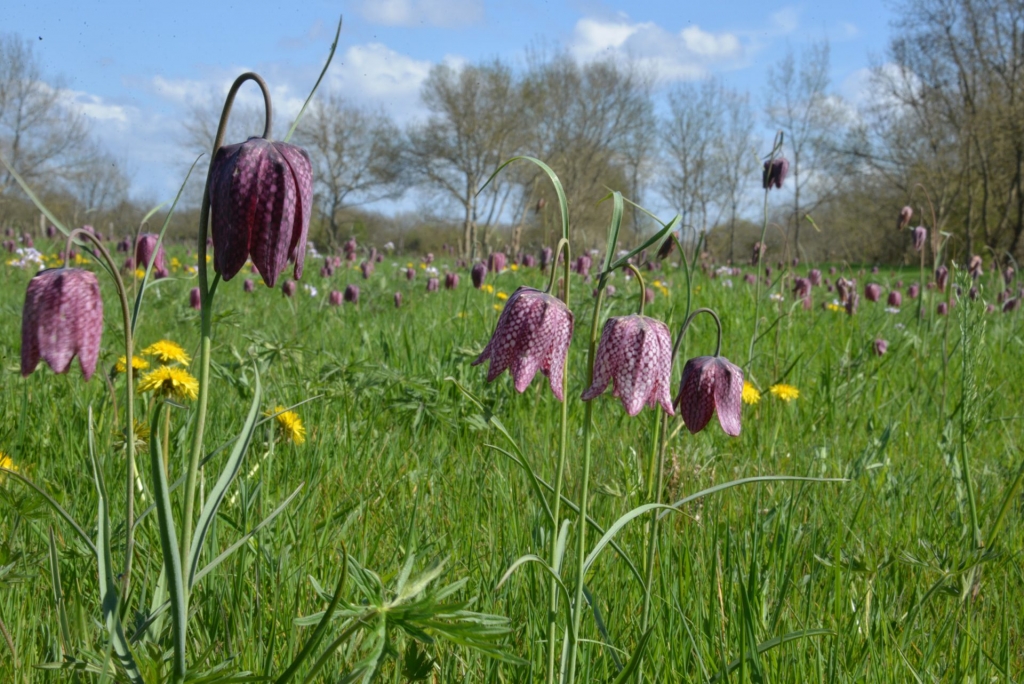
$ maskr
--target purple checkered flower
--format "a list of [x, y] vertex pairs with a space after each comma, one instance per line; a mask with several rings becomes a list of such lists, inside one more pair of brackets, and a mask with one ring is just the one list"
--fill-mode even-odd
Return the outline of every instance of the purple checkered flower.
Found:
[[774, 187], [781, 190], [789, 168], [789, 161], [781, 156], [772, 160], [765, 161], [763, 166], [762, 187], [767, 190], [774, 186]]
[[360, 294], [360, 288], [353, 284], [346, 285], [343, 295], [343, 301], [351, 303], [358, 303]]
[[805, 299], [809, 297], [811, 293], [812, 284], [809, 278], [797, 277], [794, 282], [793, 292], [797, 299]]
[[927, 236], [927, 229], [922, 226], [918, 226], [912, 230], [912, 236], [913, 246], [915, 251], [920, 251], [923, 249]]
[[899, 211], [898, 226], [897, 230], [902, 230], [908, 226], [914, 212], [910, 206], [905, 206]]
[[255, 289], [255, 285], [253, 279], [246, 279], [243, 283], [243, 288], [244, 292], [248, 293], [252, 293]]
[[520, 287], [509, 298], [499, 318], [494, 334], [479, 357], [473, 362], [474, 366], [490, 360], [487, 382], [492, 381], [506, 369], [510, 371], [516, 391], [523, 392], [539, 370], [548, 376], [551, 390], [560, 401], [564, 400], [563, 389], [563, 375], [568, 349], [572, 337], [574, 317], [563, 302], [555, 297], [532, 288]]
[[935, 272], [936, 283], [939, 290], [944, 292], [948, 283], [949, 271], [946, 266], [942, 265], [937, 268]]
[[972, 255], [968, 264], [968, 270], [971, 278], [976, 280], [983, 275], [984, 271], [983, 261], [981, 255]]
[[506, 257], [504, 253], [500, 252], [494, 252], [489, 255], [487, 265], [488, 271], [495, 273], [499, 273], [505, 270], [506, 262]]
[[439, 279], [435, 277], [432, 277], [427, 279], [426, 292], [434, 292], [438, 291], [440, 283], [439, 284]]
[[286, 297], [293, 297], [296, 291], [297, 286], [295, 281], [289, 279], [284, 282], [282, 286], [282, 294]]
[[481, 288], [488, 272], [487, 266], [483, 262], [478, 262], [471, 268], [471, 277], [474, 288], [479, 289]]
[[743, 371], [722, 356], [703, 356], [689, 360], [684, 367], [679, 391], [674, 401], [689, 431], [694, 434], [704, 429], [716, 411], [723, 431], [730, 436], [739, 436], [741, 429], [741, 418], [743, 379]]
[[672, 356], [672, 342], [668, 327], [662, 322], [640, 314], [609, 318], [605, 323], [595, 358], [592, 385], [581, 395], [584, 401], [592, 400], [604, 392], [610, 382], [614, 382], [613, 396], [620, 398], [624, 408], [631, 417], [637, 415], [645, 404], [653, 408], [659, 405], [669, 415], [674, 415], [670, 392]]
[[313, 174], [309, 156], [301, 147], [282, 142], [272, 142], [260, 137], [251, 137], [246, 142], [220, 147], [211, 165], [209, 191], [215, 269], [226, 282], [235, 276], [250, 257], [267, 286], [273, 287], [288, 260], [294, 263], [294, 279], [302, 276], [313, 197]]
[[874, 341], [873, 346], [874, 353], [878, 356], [881, 356], [885, 354], [887, 350], [889, 344], [886, 340], [879, 338]]
[[878, 302], [881, 295], [881, 286], [874, 283], [870, 283], [865, 286], [864, 295], [866, 299], [872, 302]]
[[453, 290], [457, 288], [460, 280], [458, 273], [448, 272], [445, 276], [445, 289], [449, 290]]
[[343, 301], [343, 297], [342, 292], [336, 290], [332, 290], [329, 295], [329, 300], [328, 302], [330, 306], [340, 306]]
[[546, 269], [548, 265], [550, 265], [552, 261], [553, 255], [553, 250], [549, 247], [545, 247], [541, 249], [539, 261], [540, 267], [542, 271]]
[[22, 323], [21, 372], [24, 377], [32, 373], [42, 358], [58, 375], [67, 372], [73, 359], [77, 354], [84, 379], [89, 380], [96, 368], [103, 328], [103, 304], [97, 279], [93, 273], [82, 269], [62, 268], [41, 271], [31, 279], [26, 291]]
[[190, 307], [195, 310], [201, 309], [201, 296], [200, 291], [198, 287], [195, 287], [190, 290], [189, 299]]
[[900, 308], [902, 304], [902, 297], [901, 293], [897, 290], [893, 290], [889, 293], [887, 302], [888, 306], [896, 308]]
[[365, 261], [361, 263], [360, 268], [364, 279], [369, 279], [373, 273], [375, 268], [373, 261]]
[[169, 274], [166, 262], [166, 256], [162, 242], [157, 249], [158, 235], [147, 233], [139, 236], [136, 246], [135, 255], [135, 263], [138, 268], [148, 268], [152, 260], [152, 274], [154, 279], [166, 278]]
[[812, 286], [820, 286], [822, 282], [822, 274], [820, 270], [816, 269], [811, 269], [808, 274], [808, 279]]

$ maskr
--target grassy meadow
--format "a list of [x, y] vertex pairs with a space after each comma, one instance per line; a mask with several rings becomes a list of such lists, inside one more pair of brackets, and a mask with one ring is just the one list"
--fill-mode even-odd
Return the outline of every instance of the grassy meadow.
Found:
[[[669, 421], [663, 501], [670, 503], [732, 480], [772, 474], [846, 481], [758, 481], [727, 488], [682, 505], [660, 522], [651, 593], [651, 625], [640, 681], [823, 682], [1021, 681], [1024, 676], [1024, 499], [1018, 485], [1024, 463], [1024, 321], [1020, 313], [985, 312], [1003, 286], [1001, 275], [985, 271], [978, 301], [962, 300], [945, 317], [935, 314], [942, 293], [925, 289], [925, 317], [906, 291], [919, 269], [869, 271], [841, 264], [830, 278], [855, 277], [861, 305], [853, 316], [829, 306], [836, 294], [816, 286], [810, 311], [791, 295], [792, 279], [812, 266], [779, 270], [771, 253], [772, 285], [761, 288], [759, 338], [748, 366], [755, 315], [755, 288], [738, 275], [692, 274], [692, 307], [714, 308], [723, 323], [722, 355], [742, 367], [761, 398], [743, 407], [741, 436], [727, 437], [714, 419], [704, 431], [692, 436], [677, 416]], [[504, 573], [525, 553], [548, 559], [553, 531], [545, 513], [556, 468], [561, 407], [541, 374], [519, 395], [507, 374], [485, 383], [486, 367], [470, 365], [487, 343], [507, 296], [522, 284], [544, 289], [548, 278], [535, 268], [506, 269], [475, 290], [465, 268], [457, 290], [426, 292], [427, 268], [418, 255], [387, 255], [367, 280], [352, 261], [325, 278], [312, 257], [292, 299], [261, 284], [244, 293], [243, 274], [219, 285], [213, 311], [212, 367], [200, 501], [210, 490], [246, 417], [260, 370], [260, 416], [292, 406], [306, 432], [300, 445], [273, 418], [260, 424], [209, 534], [202, 566], [244, 537], [244, 542], [197, 583], [189, 606], [188, 681], [275, 681], [306, 643], [348, 560], [340, 615], [328, 625], [323, 644], [340, 641], [312, 679], [337, 683], [375, 653], [375, 681], [543, 682], [547, 662], [549, 577], [535, 562]], [[63, 507], [91, 539], [97, 537], [98, 503], [87, 439], [91, 409], [96, 456], [108, 490], [115, 575], [123, 563], [126, 462], [123, 430], [124, 376], [110, 373], [123, 351], [118, 297], [102, 272], [105, 324], [99, 370], [84, 383], [76, 360], [66, 376], [44, 366], [25, 379], [18, 372], [24, 290], [34, 270], [0, 265], [0, 448], [24, 479], [7, 474], [0, 485], [0, 682], [122, 681], [103, 621], [95, 555], [42, 494]], [[625, 525], [587, 573], [577, 681], [613, 682], [639, 644], [648, 516]], [[589, 515], [604, 530], [627, 511], [652, 500], [657, 415], [650, 408], [631, 419], [609, 392], [595, 400]], [[136, 545], [129, 593], [118, 608], [146, 682], [168, 678], [172, 623], [152, 611], [161, 569], [161, 545], [148, 462], [149, 435], [140, 434]], [[573, 592], [580, 489], [587, 349], [595, 286], [573, 274], [570, 295], [576, 326], [567, 366], [569, 443], [562, 512], [569, 524], [565, 581]], [[136, 332], [136, 350], [165, 339], [181, 344], [194, 362], [199, 357], [199, 313], [188, 306], [195, 277], [180, 267], [148, 289]], [[676, 252], [644, 277], [656, 295], [645, 311], [677, 332], [687, 311], [687, 279]], [[192, 442], [194, 403], [185, 400], [169, 414], [169, 480], [182, 478]], [[674, 363], [673, 396], [686, 358], [714, 353], [716, 333], [709, 317], [696, 318]], [[600, 310], [601, 319], [635, 312], [640, 288], [618, 271]], [[329, 292], [359, 285], [359, 303], [329, 306]], [[887, 312], [886, 294], [902, 280], [903, 308]], [[152, 395], [139, 394], [135, 415], [148, 425]], [[355, 615], [376, 601], [392, 602], [364, 623]], [[862, 288], [870, 281], [883, 285], [880, 302], [866, 301]], [[194, 263], [183, 245], [171, 245], [168, 256]], [[782, 384], [800, 394], [787, 400], [769, 389]], [[559, 634], [570, 624], [564, 603], [557, 615]], [[434, 261], [442, 280], [454, 261]], [[873, 352], [876, 338], [889, 342], [884, 356]], [[950, 283], [970, 287], [956, 269]], [[170, 499], [180, 517], [180, 488]], [[971, 529], [974, 505], [981, 544]], [[257, 527], [293, 495], [275, 518]]]

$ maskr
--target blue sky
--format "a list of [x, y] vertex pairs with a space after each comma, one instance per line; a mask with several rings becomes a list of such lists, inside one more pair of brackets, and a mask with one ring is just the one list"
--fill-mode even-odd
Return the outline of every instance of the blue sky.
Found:
[[[833, 86], [853, 103], [863, 97], [866, 70], [872, 59], [883, 59], [892, 15], [881, 0], [864, 0], [858, 3], [679, 2], [592, 2], [584, 0], [380, 0], [280, 2], [164, 2], [5, 0], [3, 31], [30, 38], [46, 76], [62, 75], [68, 98], [88, 117], [99, 140], [130, 170], [134, 197], [160, 201], [173, 197], [190, 157], [182, 148], [183, 121], [191, 103], [221, 100], [234, 76], [251, 68], [265, 76], [275, 97], [277, 135], [283, 134], [323, 65], [339, 14], [345, 15], [342, 38], [325, 87], [364, 105], [383, 107], [402, 123], [421, 116], [418, 88], [433, 64], [471, 62], [499, 57], [521, 65], [528, 46], [567, 50], [584, 60], [609, 55], [637, 57], [655, 68], [662, 87], [715, 74], [735, 88], [749, 91], [760, 106], [766, 69], [786, 51], [826, 37], [831, 42]], [[242, 99], [256, 97], [255, 89]]]

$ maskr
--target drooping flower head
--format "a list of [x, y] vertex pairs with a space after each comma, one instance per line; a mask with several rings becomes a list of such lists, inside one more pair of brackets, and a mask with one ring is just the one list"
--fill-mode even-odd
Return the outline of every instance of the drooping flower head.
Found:
[[939, 290], [940, 291], [944, 292], [948, 283], [949, 271], [947, 267], [942, 265], [936, 269], [935, 273], [936, 283]]
[[968, 264], [968, 270], [971, 278], [976, 280], [983, 275], [984, 271], [983, 261], [981, 255], [972, 255]]
[[589, 275], [589, 271], [592, 265], [592, 260], [589, 255], [583, 254], [578, 257], [573, 268], [578, 274], [585, 277]]
[[540, 253], [539, 264], [542, 271], [546, 269], [549, 264], [550, 266], [553, 256], [553, 252], [552, 248], [548, 247], [543, 247]]
[[329, 302], [328, 302], [330, 306], [339, 306], [342, 304], [343, 300], [342, 292], [336, 290], [332, 290], [329, 295]]
[[448, 272], [445, 276], [445, 289], [449, 290], [453, 290], [457, 288], [459, 283], [459, 274], [452, 272]]
[[902, 298], [901, 293], [897, 290], [893, 290], [889, 293], [887, 302], [888, 306], [896, 308], [900, 308], [902, 304]]
[[810, 281], [811, 285], [816, 287], [821, 285], [822, 279], [822, 274], [820, 270], [816, 269], [811, 269], [808, 274], [808, 280]]
[[767, 190], [774, 186], [777, 189], [781, 189], [789, 169], [789, 161], [781, 156], [774, 159], [765, 161], [763, 166], [762, 187]]
[[915, 251], [920, 251], [923, 249], [927, 236], [927, 229], [922, 226], [918, 226], [912, 230], [912, 236], [913, 246]]
[[189, 295], [189, 299], [190, 307], [195, 310], [199, 310], [201, 307], [201, 294], [199, 289], [200, 288], [196, 287], [191, 289]]
[[471, 273], [471, 277], [474, 288], [479, 289], [481, 288], [488, 272], [487, 266], [481, 262], [477, 262], [472, 268]]
[[898, 223], [898, 230], [902, 230], [908, 226], [913, 214], [912, 208], [908, 205], [903, 207], [899, 212]]
[[96, 369], [103, 326], [103, 304], [97, 279], [92, 272], [74, 268], [61, 268], [41, 271], [31, 279], [27, 288], [22, 319], [21, 373], [26, 377], [33, 372], [42, 358], [58, 374], [67, 373], [73, 359], [77, 354], [84, 379], [89, 380]]
[[506, 257], [504, 253], [500, 252], [494, 252], [489, 255], [487, 266], [489, 271], [495, 273], [499, 273], [505, 270], [506, 262]]
[[859, 295], [855, 292], [850, 292], [845, 302], [845, 308], [847, 313], [851, 316], [856, 313], [859, 303]]
[[289, 279], [282, 284], [282, 292], [283, 296], [290, 298], [294, 296], [297, 288], [296, 281]]
[[426, 292], [434, 292], [438, 291], [440, 285], [439, 278], [433, 277], [427, 279]]
[[394, 304], [396, 308], [400, 308], [402, 303], [402, 292], [394, 292]]
[[406, 276], [407, 280], [411, 281], [415, 279], [416, 272], [414, 268], [410, 267], [406, 269]]
[[866, 299], [872, 302], [878, 302], [881, 295], [881, 286], [875, 283], [868, 283], [865, 287], [864, 294]]
[[254, 292], [255, 286], [254, 281], [250, 279], [246, 279], [243, 283], [243, 288], [244, 292], [249, 293]]
[[730, 436], [739, 436], [741, 429], [741, 416], [744, 382], [742, 370], [721, 356], [703, 356], [689, 360], [684, 367], [679, 389], [674, 403], [678, 408], [688, 430], [694, 434], [704, 429], [716, 411], [723, 431]]
[[873, 345], [873, 349], [874, 353], [878, 356], [883, 356], [886, 352], [888, 347], [888, 343], [886, 340], [879, 338], [874, 341]]
[[810, 296], [812, 284], [809, 278], [797, 277], [794, 282], [794, 286], [793, 291], [796, 298], [800, 299], [804, 299]]
[[139, 235], [136, 245], [135, 256], [135, 264], [138, 268], [145, 269], [149, 267], [152, 260], [152, 274], [155, 280], [169, 276], [166, 260], [166, 254], [162, 242], [157, 249], [159, 236], [151, 233]]
[[360, 288], [353, 284], [349, 284], [344, 291], [343, 298], [345, 302], [354, 303], [358, 303], [360, 294]]
[[211, 166], [209, 188], [215, 269], [226, 282], [236, 275], [249, 257], [267, 285], [273, 287], [288, 260], [294, 263], [294, 278], [301, 278], [313, 198], [313, 175], [309, 156], [301, 147], [282, 142], [272, 142], [260, 137], [252, 137], [243, 143], [223, 146], [218, 150]]
[[920, 286], [916, 283], [912, 283], [907, 289], [908, 298], [913, 299], [917, 298], [920, 292]]
[[494, 333], [482, 353], [471, 365], [478, 365], [489, 359], [488, 383], [508, 368], [518, 392], [524, 391], [539, 370], [548, 376], [551, 390], [560, 401], [564, 399], [562, 381], [565, 363], [574, 323], [573, 315], [560, 299], [532, 288], [520, 287], [509, 298], [500, 316]]
[[375, 269], [374, 263], [368, 260], [361, 263], [360, 267], [363, 279], [369, 279], [373, 273]]
[[758, 265], [759, 261], [763, 258], [766, 252], [766, 245], [759, 241], [754, 243], [751, 256], [751, 265], [754, 266]]
[[672, 340], [667, 326], [660, 321], [641, 314], [609, 318], [605, 323], [595, 357], [592, 385], [581, 395], [584, 401], [592, 400], [604, 392], [610, 382], [614, 382], [613, 396], [620, 398], [625, 409], [630, 416], [636, 416], [645, 404], [652, 407], [659, 405], [669, 415], [674, 415], [670, 393], [672, 356]]

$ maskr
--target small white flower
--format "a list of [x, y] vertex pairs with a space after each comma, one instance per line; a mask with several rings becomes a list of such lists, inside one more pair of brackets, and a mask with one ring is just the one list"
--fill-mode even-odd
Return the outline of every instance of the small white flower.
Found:
[[886, 307], [885, 311], [888, 313], [892, 314], [896, 314], [900, 313], [900, 309], [895, 307]]
[[308, 292], [311, 297], [316, 297], [318, 294], [317, 288], [308, 283], [303, 284], [304, 289]]
[[778, 293], [773, 293], [769, 295], [769, 299], [773, 301], [781, 302], [785, 300], [784, 296]]
[[388, 251], [393, 251], [395, 248], [394, 242], [389, 241], [388, 242], [384, 244], [383, 248]]
[[902, 323], [896, 323], [895, 326], [897, 329], [901, 329], [901, 330], [905, 328], [905, 325]]
[[723, 287], [729, 287], [729, 288], [733, 287], [733, 283], [731, 279], [722, 279], [721, 283]]
[[628, 250], [620, 249], [617, 253], [617, 257], [621, 257], [620, 258], [629, 254]]
[[716, 269], [716, 274], [720, 276], [725, 275], [733, 275], [733, 269], [728, 266], [722, 266]]

